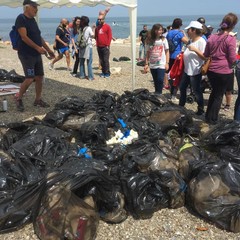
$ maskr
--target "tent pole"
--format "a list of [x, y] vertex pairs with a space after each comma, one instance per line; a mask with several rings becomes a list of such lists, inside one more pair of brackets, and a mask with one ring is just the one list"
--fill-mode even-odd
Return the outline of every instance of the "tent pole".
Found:
[[137, 25], [137, 8], [129, 8], [130, 24], [130, 30], [131, 46], [132, 64], [132, 90], [136, 89], [135, 88], [136, 70], [136, 43]]

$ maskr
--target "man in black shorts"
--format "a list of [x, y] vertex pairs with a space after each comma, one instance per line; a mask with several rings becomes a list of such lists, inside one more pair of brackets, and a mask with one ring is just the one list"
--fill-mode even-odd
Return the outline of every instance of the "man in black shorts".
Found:
[[45, 107], [50, 107], [47, 103], [43, 101], [41, 97], [42, 93], [42, 86], [43, 78], [44, 74], [43, 65], [41, 54], [49, 55], [50, 58], [54, 58], [55, 56], [52, 50], [48, 46], [45, 41], [41, 36], [41, 33], [36, 22], [34, 17], [36, 16], [38, 9], [39, 4], [30, 0], [24, 0], [23, 5], [24, 9], [24, 13], [19, 15], [16, 20], [15, 25], [20, 37], [18, 44], [18, 56], [22, 64], [25, 76], [25, 80], [21, 85], [18, 98], [16, 99], [17, 109], [19, 111], [24, 111], [24, 107], [23, 103], [22, 98], [24, 94], [35, 79], [35, 85], [36, 95], [34, 103], [34, 106]]

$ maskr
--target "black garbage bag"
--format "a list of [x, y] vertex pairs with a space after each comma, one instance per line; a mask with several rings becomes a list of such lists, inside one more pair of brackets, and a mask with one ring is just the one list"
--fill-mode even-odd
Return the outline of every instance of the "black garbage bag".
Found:
[[[128, 216], [128, 214], [126, 210], [125, 209], [125, 198], [123, 194], [119, 192], [115, 191], [117, 202], [116, 200], [114, 209], [109, 211], [108, 209], [100, 209], [100, 214], [101, 220], [102, 220], [108, 223], [120, 223], [126, 220]], [[107, 206], [106, 204], [105, 206]]]
[[123, 174], [121, 178], [122, 186], [126, 201], [126, 208], [136, 219], [143, 218], [148, 218], [152, 217], [153, 213], [158, 210], [169, 207], [174, 208], [183, 206], [184, 204], [186, 185], [178, 173], [174, 170], [167, 170], [163, 171], [158, 171], [150, 172], [149, 174], [143, 173], [127, 174]]
[[215, 127], [208, 131], [205, 135], [201, 137], [200, 141], [201, 141], [203, 146], [207, 147], [212, 150], [216, 149], [215, 148], [215, 147], [220, 146], [220, 148], [225, 145], [239, 145], [240, 133], [240, 123], [237, 121], [227, 120], [225, 121], [220, 123]]
[[141, 66], [144, 67], [146, 62], [145, 60], [142, 60], [137, 62], [137, 66]]
[[9, 155], [5, 152], [0, 152], [0, 160], [1, 164], [0, 169], [0, 233], [16, 230], [22, 227], [26, 224], [30, 222], [33, 215], [38, 206], [39, 202], [38, 202], [45, 188], [46, 183], [44, 179], [39, 171], [29, 160], [25, 159], [18, 160], [14, 159]]
[[16, 122], [14, 123], [5, 124], [3, 127], [2, 125], [1, 129], [0, 148], [4, 150], [8, 150], [11, 145], [16, 142], [24, 136], [29, 130], [32, 125], [32, 124], [20, 122]]
[[240, 192], [239, 188], [240, 176], [240, 168], [239, 164], [231, 163], [226, 163], [219, 161], [220, 162], [209, 163], [201, 166], [201, 168], [198, 168], [198, 174], [191, 180], [189, 184], [186, 203], [197, 213], [209, 221], [209, 220], [221, 228], [229, 231], [236, 232], [240, 232], [240, 223], [239, 218], [240, 214], [240, 210], [239, 206], [240, 202]]
[[209, 131], [203, 136], [200, 139], [201, 143], [204, 148], [216, 153], [223, 161], [239, 163], [240, 161], [240, 149], [239, 145], [240, 141], [240, 123], [236, 121], [229, 121], [229, 120], [219, 124], [214, 128]]
[[35, 232], [41, 240], [58, 239], [84, 239], [88, 240], [95, 239], [98, 225], [99, 223], [99, 216], [95, 208], [95, 204], [92, 198], [90, 197], [84, 201], [84, 199], [81, 199], [63, 185], [60, 184], [53, 187], [47, 191], [42, 199], [39, 212], [35, 218], [33, 223]]
[[192, 174], [191, 171], [191, 167], [190, 167], [193, 162], [202, 161], [200, 160], [204, 159], [203, 155], [203, 151], [200, 147], [193, 143], [189, 141], [190, 142], [186, 142], [180, 147], [179, 152], [179, 173], [184, 180], [184, 181], [188, 183], [191, 179]]
[[55, 109], [67, 109], [77, 111], [82, 111], [84, 108], [85, 101], [80, 98], [81, 97], [73, 96], [69, 96], [71, 97], [66, 97], [62, 99], [57, 103], [55, 105]]
[[[59, 166], [67, 155], [77, 155], [77, 146], [69, 143], [71, 138], [69, 134], [59, 129], [55, 128], [51, 128], [47, 126], [42, 125], [26, 124], [21, 125], [12, 125], [16, 128], [13, 130], [17, 131], [17, 140], [12, 142], [8, 149], [8, 151], [14, 159], [22, 160], [23, 159], [28, 160], [37, 167], [42, 170], [44, 174], [48, 167]], [[12, 135], [15, 137], [15, 131]]]
[[160, 170], [173, 169], [178, 170], [178, 164], [177, 160], [169, 157], [165, 154], [159, 146], [159, 145], [155, 143], [151, 143], [147, 141], [141, 140], [139, 140], [128, 146], [127, 147], [127, 152], [124, 157], [124, 161], [133, 161], [136, 163], [137, 167], [140, 172], [147, 172], [151, 171]]
[[88, 121], [90, 122], [83, 123], [80, 129], [79, 130], [79, 141], [80, 141], [91, 146], [97, 144], [101, 144], [105, 145], [107, 140], [109, 139], [109, 134], [107, 128], [107, 126], [103, 123], [95, 121]]
[[80, 129], [83, 123], [96, 119], [96, 112], [94, 111], [88, 111], [80, 113], [75, 113], [68, 116], [63, 123], [63, 126], [62, 124], [61, 129], [68, 131], [70, 129], [75, 130]]
[[34, 134], [23, 138], [12, 145], [9, 150], [13, 157], [19, 159], [25, 158], [30, 160], [34, 165], [44, 173], [49, 169], [60, 166], [62, 165], [66, 157], [70, 155], [77, 156], [77, 146], [68, 142], [64, 139], [55, 137], [50, 135], [38, 134]]
[[54, 172], [55, 177], [52, 180], [50, 184], [51, 186], [61, 182], [62, 183], [64, 182], [68, 184], [71, 190], [79, 197], [83, 199], [87, 196], [91, 195], [96, 203], [96, 207], [102, 219], [107, 222], [116, 223], [124, 221], [127, 217], [127, 213], [124, 209], [125, 203], [122, 193], [118, 175], [114, 174], [114, 169], [112, 173], [112, 168], [107, 166], [103, 161], [94, 159], [87, 159], [79, 157], [70, 157], [65, 160], [63, 165]]
[[10, 70], [6, 75], [6, 79], [10, 80], [11, 82], [18, 83], [22, 83], [25, 79], [25, 77], [16, 73], [17, 72], [13, 69], [14, 70]]
[[142, 139], [148, 139], [148, 141], [155, 143], [155, 142], [163, 137], [163, 135], [161, 127], [157, 124], [149, 122], [147, 119], [141, 118], [143, 119], [130, 119], [128, 124], [129, 128], [133, 129], [138, 132], [139, 137]]
[[96, 93], [85, 105], [85, 109], [90, 110], [96, 111], [97, 113], [110, 112], [115, 108], [118, 95], [118, 94], [105, 90], [100, 93]]
[[44, 123], [49, 125], [53, 127], [61, 127], [68, 117], [70, 115], [73, 113], [74, 113], [74, 111], [70, 109], [53, 109], [53, 110], [47, 113], [43, 120]]
[[161, 126], [163, 132], [165, 133], [171, 129], [176, 129], [180, 134], [187, 133], [188, 133], [188, 126], [193, 124], [193, 120], [191, 116], [187, 110], [180, 106], [174, 106], [176, 105], [172, 106], [166, 106], [152, 113], [149, 119], [150, 122], [157, 123]]
[[3, 82], [7, 81], [7, 77], [6, 76], [8, 72], [8, 71], [4, 69], [0, 69], [0, 81]]
[[119, 61], [131, 61], [131, 59], [130, 58], [125, 56], [121, 56], [119, 59]]
[[118, 62], [120, 61], [115, 57], [114, 56], [113, 61]]
[[123, 157], [123, 155], [127, 153], [126, 147], [120, 144], [114, 144], [116, 145], [100, 146], [96, 145], [91, 149], [92, 155], [95, 159], [99, 159], [103, 161], [106, 165], [110, 167], [111, 166], [118, 165], [118, 163], [122, 161]]

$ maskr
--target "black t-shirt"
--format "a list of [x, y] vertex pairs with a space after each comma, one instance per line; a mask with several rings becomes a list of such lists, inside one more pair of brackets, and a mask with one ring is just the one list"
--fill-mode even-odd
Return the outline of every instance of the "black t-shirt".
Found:
[[[70, 34], [65, 28], [59, 27], [58, 27], [56, 31], [56, 35], [58, 35], [60, 39], [64, 42], [69, 44], [70, 40]], [[57, 49], [63, 48], [65, 47], [61, 42], [57, 41], [56, 40], [56, 45]]]
[[[25, 14], [20, 14], [17, 18], [15, 22], [16, 29], [18, 29], [22, 27], [26, 28], [27, 34], [28, 37], [35, 43], [41, 47], [42, 47], [41, 32], [39, 29], [39, 28], [35, 19], [36, 18], [29, 18], [24, 15]], [[20, 39], [18, 46], [18, 50], [19, 54], [29, 55], [36, 56], [41, 54], [33, 48], [28, 45]]]
[[139, 35], [141, 38], [142, 43], [145, 44], [145, 39], [146, 41], [148, 31], [146, 30], [142, 30], [139, 34]]

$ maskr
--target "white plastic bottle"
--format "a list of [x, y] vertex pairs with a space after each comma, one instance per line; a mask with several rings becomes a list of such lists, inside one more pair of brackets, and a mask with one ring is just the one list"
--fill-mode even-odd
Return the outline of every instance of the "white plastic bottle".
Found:
[[8, 103], [6, 99], [4, 99], [3, 102], [3, 111], [7, 111], [8, 107]]

